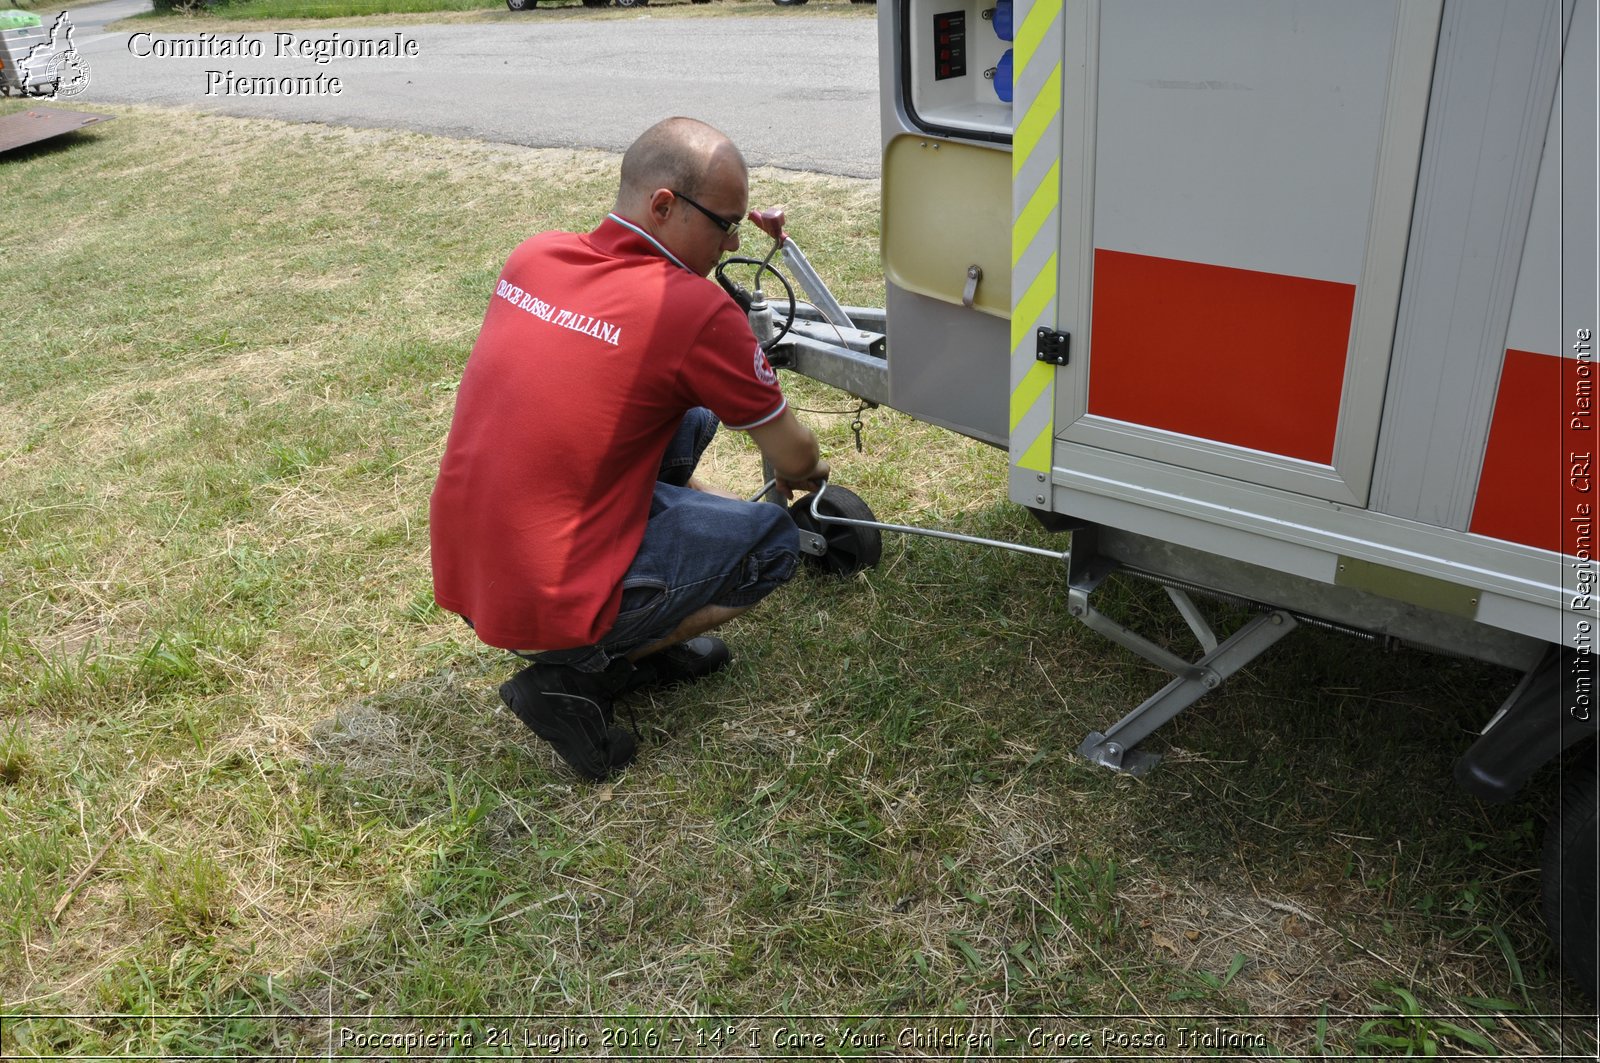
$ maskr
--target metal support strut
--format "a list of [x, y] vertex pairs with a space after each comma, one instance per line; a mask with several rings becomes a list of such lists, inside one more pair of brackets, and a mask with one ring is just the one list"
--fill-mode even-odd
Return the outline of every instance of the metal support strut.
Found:
[[1132, 748], [1260, 655], [1298, 626], [1292, 615], [1280, 610], [1255, 616], [1221, 644], [1186, 592], [1173, 586], [1166, 590], [1206, 653], [1192, 663], [1095, 610], [1088, 598], [1114, 568], [1102, 563], [1090, 566], [1069, 585], [1069, 612], [1090, 628], [1125, 647], [1175, 676], [1173, 680], [1103, 733], [1090, 732], [1078, 749], [1079, 755], [1102, 766], [1140, 776], [1158, 764], [1161, 755]]

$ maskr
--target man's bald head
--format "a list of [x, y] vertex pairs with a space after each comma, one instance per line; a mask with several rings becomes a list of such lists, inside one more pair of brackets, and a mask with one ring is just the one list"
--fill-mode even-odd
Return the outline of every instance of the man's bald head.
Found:
[[641, 134], [623, 155], [617, 204], [620, 212], [642, 208], [654, 191], [664, 188], [692, 196], [700, 194], [713, 169], [720, 171], [731, 165], [747, 178], [748, 168], [742, 156], [729, 138], [708, 124], [692, 118], [674, 117], [661, 121]]

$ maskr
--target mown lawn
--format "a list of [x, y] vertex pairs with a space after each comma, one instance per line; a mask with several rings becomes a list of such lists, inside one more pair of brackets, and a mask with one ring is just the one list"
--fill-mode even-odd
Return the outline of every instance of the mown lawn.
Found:
[[[1159, 1038], [1170, 1054], [1474, 1054], [1496, 1058], [1595, 1051], [1587, 1004], [1559, 981], [1537, 913], [1539, 829], [1550, 786], [1505, 809], [1477, 805], [1449, 783], [1450, 765], [1512, 683], [1506, 672], [1303, 630], [1152, 740], [1167, 759], [1143, 781], [1085, 766], [1072, 750], [1159, 686], [1159, 676], [1068, 617], [1062, 568], [1038, 558], [890, 536], [879, 568], [843, 582], [806, 575], [728, 630], [736, 665], [704, 684], [635, 702], [642, 758], [610, 786], [583, 785], [499, 706], [494, 689], [515, 667], [430, 603], [425, 509], [459, 374], [502, 259], [529, 232], [592, 226], [610, 204], [616, 158], [147, 109], [117, 109], [115, 122], [7, 157], [0, 396], [0, 1055], [358, 1052], [376, 1036], [448, 1034], [480, 1053], [581, 1027], [591, 1054], [853, 1054], [936, 1055], [944, 1035], [987, 1036], [993, 1053], [1120, 1057]], [[1004, 498], [1004, 456], [888, 411], [871, 412], [858, 454], [846, 396], [790, 380], [845, 484], [887, 519], [1059, 547]], [[754, 201], [788, 204], [792, 230], [846, 302], [878, 303], [876, 183], [758, 170]], [[1114, 582], [1102, 608], [1144, 631], [1181, 638], [1157, 588]], [[712, 478], [753, 491], [758, 463], [744, 440], [728, 437], [713, 452]], [[827, 1035], [828, 1049], [777, 1042], [780, 1027]]]

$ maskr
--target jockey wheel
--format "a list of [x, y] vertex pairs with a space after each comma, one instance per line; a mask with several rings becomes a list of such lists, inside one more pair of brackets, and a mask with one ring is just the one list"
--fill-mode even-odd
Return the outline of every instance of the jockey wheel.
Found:
[[[882, 538], [879, 529], [853, 524], [819, 522], [812, 512], [814, 496], [808, 494], [796, 500], [787, 510], [800, 531], [802, 555], [813, 568], [834, 576], [847, 577], [876, 565], [881, 557]], [[838, 485], [828, 484], [824, 496], [816, 500], [816, 511], [825, 517], [856, 521], [875, 522], [874, 514], [860, 497]]]

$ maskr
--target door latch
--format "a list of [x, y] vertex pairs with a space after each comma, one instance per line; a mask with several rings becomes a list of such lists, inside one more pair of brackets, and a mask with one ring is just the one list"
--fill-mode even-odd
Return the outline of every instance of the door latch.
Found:
[[968, 267], [966, 274], [966, 282], [963, 290], [962, 299], [963, 305], [969, 309], [974, 308], [977, 287], [983, 276], [983, 270], [979, 265], [973, 264]]

